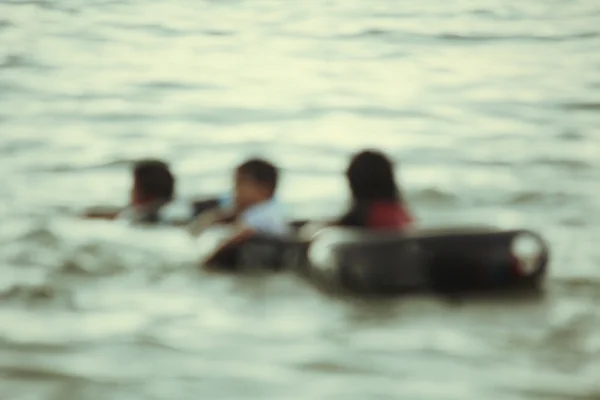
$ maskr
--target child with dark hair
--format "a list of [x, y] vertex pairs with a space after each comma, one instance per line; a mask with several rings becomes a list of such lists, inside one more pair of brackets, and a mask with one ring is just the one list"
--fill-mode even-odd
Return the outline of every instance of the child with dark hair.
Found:
[[175, 188], [175, 180], [169, 167], [165, 162], [157, 160], [143, 160], [135, 163], [133, 169], [134, 183], [132, 191], [132, 202], [136, 203], [150, 201], [154, 201], [157, 199], [161, 201], [169, 201], [173, 199]]
[[126, 219], [133, 222], [146, 223], [156, 223], [161, 221], [160, 212], [164, 207], [173, 200], [175, 188], [175, 180], [167, 164], [158, 160], [142, 160], [134, 164], [133, 171], [133, 186], [131, 192], [130, 203], [128, 207], [119, 214], [118, 218]]
[[352, 204], [350, 210], [334, 224], [342, 226], [381, 229], [402, 230], [409, 227], [414, 220], [405, 204], [401, 193], [394, 177], [393, 164], [383, 153], [373, 150], [366, 150], [354, 155], [346, 172], [347, 179], [352, 196]]
[[111, 211], [102, 211], [96, 212], [92, 210], [86, 213], [87, 218], [118, 219], [125, 219], [137, 223], [152, 223], [161, 222], [160, 213], [163, 208], [173, 200], [175, 191], [175, 179], [168, 165], [164, 162], [157, 160], [142, 160], [134, 163], [132, 171], [133, 179], [129, 202], [128, 206], [122, 209]]
[[290, 234], [290, 229], [280, 205], [274, 198], [278, 182], [278, 169], [271, 163], [262, 159], [255, 158], [247, 161], [237, 167], [234, 177], [234, 189], [233, 209], [226, 211], [220, 209], [212, 212], [202, 214], [190, 225], [189, 230], [192, 235], [197, 236], [209, 227], [218, 223], [231, 222], [236, 225], [235, 231], [213, 255], [207, 259], [206, 264], [210, 264], [215, 255], [226, 249], [242, 242], [257, 234], [281, 237]]

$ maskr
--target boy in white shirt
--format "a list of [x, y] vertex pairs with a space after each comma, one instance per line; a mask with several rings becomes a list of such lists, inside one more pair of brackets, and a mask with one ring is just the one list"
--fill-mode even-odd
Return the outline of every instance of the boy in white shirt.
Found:
[[198, 235], [207, 228], [217, 223], [233, 221], [236, 226], [234, 233], [210, 256], [205, 260], [204, 265], [210, 265], [214, 260], [216, 255], [226, 249], [241, 243], [257, 234], [278, 237], [284, 237], [292, 232], [286, 220], [281, 206], [274, 198], [278, 181], [278, 169], [271, 163], [262, 159], [250, 159], [237, 167], [235, 174], [235, 194], [233, 210], [227, 211], [219, 210], [206, 215], [202, 215], [190, 225], [189, 230], [192, 235]]

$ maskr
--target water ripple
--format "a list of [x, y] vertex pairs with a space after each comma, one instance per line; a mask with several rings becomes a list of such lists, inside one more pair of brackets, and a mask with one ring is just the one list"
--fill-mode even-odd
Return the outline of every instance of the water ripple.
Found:
[[5, 56], [4, 55], [4, 59], [0, 58], [0, 70], [5, 69], [20, 69], [24, 68], [41, 69], [50, 69], [50, 67], [43, 65], [32, 60], [27, 57], [17, 54], [9, 54]]
[[586, 32], [561, 35], [549, 35], [545, 36], [539, 35], [512, 35], [498, 36], [478, 34], [479, 35], [453, 34], [452, 33], [440, 34], [438, 37], [443, 40], [460, 41], [483, 41], [487, 42], [498, 41], [511, 41], [518, 40], [516, 41], [554, 42], [571, 41], [585, 39], [592, 39], [600, 37], [600, 33], [596, 31]]
[[7, 29], [14, 26], [14, 24], [9, 20], [4, 19], [0, 19], [0, 31]]
[[423, 189], [415, 192], [411, 192], [409, 196], [410, 202], [416, 204], [423, 204], [441, 206], [446, 206], [455, 204], [459, 201], [459, 197], [456, 194], [446, 191], [439, 189], [430, 188], [426, 189]]
[[567, 110], [579, 111], [596, 112], [600, 112], [600, 102], [575, 102], [571, 103], [565, 103], [561, 105], [561, 108], [563, 108]]
[[546, 166], [560, 168], [564, 169], [581, 170], [586, 170], [592, 168], [593, 166], [591, 163], [584, 160], [580, 160], [563, 158], [558, 158], [540, 157], [532, 160], [527, 164], [533, 165]]
[[46, 367], [32, 366], [29, 367], [25, 366], [8, 366], [4, 367], [0, 365], [0, 375], [4, 376], [9, 379], [41, 381], [47, 380], [48, 381], [67, 381], [71, 382], [83, 379], [83, 378], [68, 372], [64, 372], [57, 370], [51, 366]]
[[152, 81], [134, 85], [139, 88], [152, 91], [155, 90], [165, 91], [170, 90], [196, 91], [215, 90], [224, 89], [218, 85], [204, 84], [196, 84], [187, 82], [167, 81]]
[[189, 32], [183, 30], [177, 29], [172, 28], [162, 24], [114, 24], [114, 23], [110, 26], [118, 28], [125, 30], [135, 30], [142, 31], [158, 35], [162, 37], [179, 37], [188, 34]]
[[544, 35], [534, 34], [494, 34], [481, 32], [477, 33], [439, 32], [423, 33], [411, 31], [405, 31], [375, 28], [368, 28], [355, 32], [329, 35], [295, 31], [284, 31], [282, 34], [293, 37], [298, 37], [322, 40], [344, 40], [367, 39], [371, 38], [376, 39], [413, 41], [432, 40], [437, 42], [440, 41], [446, 43], [478, 43], [513, 42], [515, 41], [523, 43], [530, 42], [567, 42], [587, 40], [591, 40], [600, 37], [600, 33], [597, 30], [572, 33]]

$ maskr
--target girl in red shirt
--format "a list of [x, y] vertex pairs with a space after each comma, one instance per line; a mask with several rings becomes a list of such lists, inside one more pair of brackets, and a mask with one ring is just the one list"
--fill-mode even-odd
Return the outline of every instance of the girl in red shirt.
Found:
[[351, 227], [356, 227], [379, 230], [404, 230], [412, 224], [413, 218], [405, 204], [395, 179], [393, 163], [381, 152], [373, 150], [367, 150], [354, 155], [346, 172], [350, 190], [352, 195], [352, 204], [349, 211], [338, 220], [336, 225]]

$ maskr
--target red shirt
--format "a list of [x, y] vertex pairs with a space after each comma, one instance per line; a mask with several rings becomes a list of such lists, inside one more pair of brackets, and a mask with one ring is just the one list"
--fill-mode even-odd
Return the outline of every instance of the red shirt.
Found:
[[404, 204], [391, 200], [384, 200], [355, 204], [348, 213], [341, 217], [337, 224], [342, 226], [364, 228], [378, 230], [402, 230], [408, 228], [412, 223], [414, 219]]
[[413, 220], [412, 216], [403, 204], [397, 202], [383, 201], [371, 203], [367, 214], [366, 227], [373, 229], [397, 229], [402, 230], [407, 228], [412, 224]]

